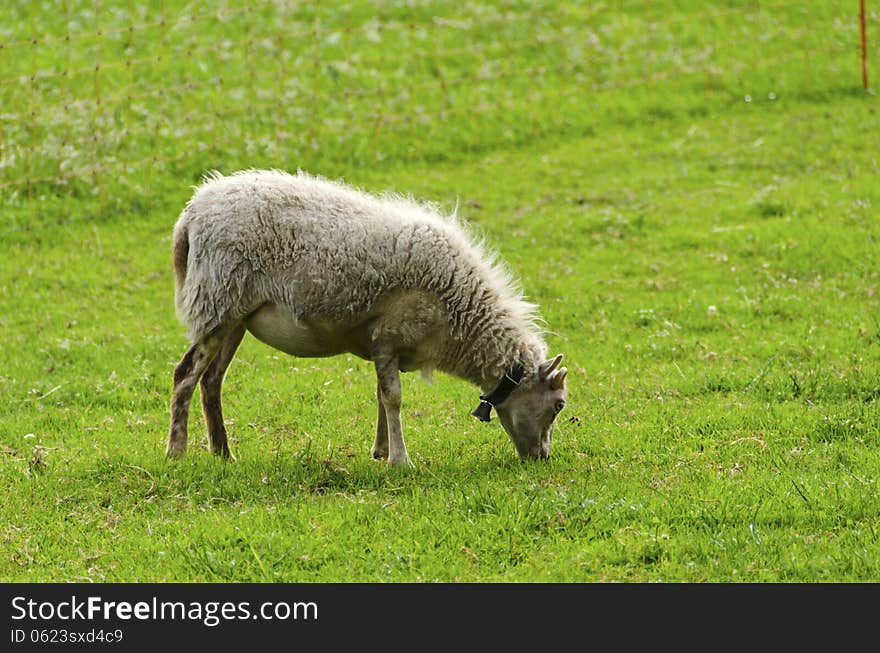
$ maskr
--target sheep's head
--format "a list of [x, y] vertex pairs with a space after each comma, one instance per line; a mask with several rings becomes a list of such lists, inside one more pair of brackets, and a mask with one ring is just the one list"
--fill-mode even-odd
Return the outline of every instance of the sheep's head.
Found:
[[540, 365], [536, 374], [528, 376], [506, 399], [494, 407], [500, 420], [522, 459], [549, 458], [555, 419], [566, 403], [567, 395], [565, 380], [567, 371], [564, 367], [556, 369], [562, 359], [562, 353]]

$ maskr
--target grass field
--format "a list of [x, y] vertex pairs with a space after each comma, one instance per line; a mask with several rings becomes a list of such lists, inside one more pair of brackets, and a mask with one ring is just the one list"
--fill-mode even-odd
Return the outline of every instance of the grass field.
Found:
[[[130, 16], [131, 2], [95, 17], [66, 2], [55, 12], [21, 2], [0, 33], [2, 129], [0, 243], [0, 580], [25, 582], [70, 581], [863, 582], [880, 580], [880, 313], [878, 105], [860, 88], [856, 13], [832, 3], [726, 2], [707, 13], [700, 2], [547, 3], [539, 12], [526, 3], [382, 3], [378, 12], [352, 5], [318, 15], [279, 3], [225, 18], [144, 28], [134, 43], [123, 43], [127, 25], [186, 14], [172, 1]], [[190, 416], [190, 451], [179, 463], [164, 460], [172, 370], [189, 343], [173, 312], [170, 229], [201, 173], [252, 166], [302, 168], [376, 191], [397, 190], [453, 207], [501, 253], [547, 321], [551, 351], [565, 353], [570, 391], [549, 462], [520, 463], [497, 420], [486, 426], [470, 417], [479, 390], [441, 374], [428, 386], [415, 375], [404, 376], [404, 427], [415, 470], [401, 473], [370, 459], [375, 403], [372, 366], [358, 358], [292, 359], [247, 336], [224, 384], [224, 409], [236, 462], [226, 463], [208, 454], [197, 397]], [[102, 63], [123, 63], [85, 81], [41, 72], [86, 69], [99, 48]], [[301, 43], [275, 38], [281, 23], [322, 37]], [[64, 40], [75, 21], [103, 31], [100, 38]], [[208, 3], [188, 3], [189, 14], [209, 13]], [[140, 55], [155, 65], [125, 66]], [[99, 86], [105, 102], [87, 106]]]

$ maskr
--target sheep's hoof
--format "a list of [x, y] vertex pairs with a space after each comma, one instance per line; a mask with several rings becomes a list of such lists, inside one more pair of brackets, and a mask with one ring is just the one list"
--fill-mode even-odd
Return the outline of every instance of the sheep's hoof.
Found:
[[173, 448], [169, 446], [166, 452], [166, 458], [172, 460], [176, 460], [181, 459], [184, 455], [185, 449], [177, 447]]
[[166, 457], [170, 459], [175, 459], [180, 458], [184, 455], [187, 445], [188, 439], [186, 429], [173, 422], [170, 429], [167, 441]]
[[234, 456], [231, 453], [227, 445], [224, 443], [221, 447], [217, 448], [211, 447], [211, 452], [215, 455], [225, 460], [234, 461], [236, 460]]
[[388, 459], [387, 464], [388, 468], [401, 469], [406, 470], [410, 469], [414, 469], [414, 465], [407, 455], [405, 457], [398, 459], [393, 460], [390, 458]]
[[370, 452], [373, 459], [380, 460], [388, 460], [388, 454], [387, 450], [378, 449], [373, 447]]

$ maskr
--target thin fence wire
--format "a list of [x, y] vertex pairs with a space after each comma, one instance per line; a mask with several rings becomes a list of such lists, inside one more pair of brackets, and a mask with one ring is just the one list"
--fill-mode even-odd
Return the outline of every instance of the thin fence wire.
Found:
[[[855, 3], [730, 0], [726, 3], [681, 9], [674, 1], [571, 2], [551, 9], [540, 3], [510, 1], [494, 3], [423, 0], [346, 4], [306, 4], [293, 0], [255, 3], [244, 0], [137, 3], [133, 1], [25, 0], [10, 3], [0, 24], [0, 206], [38, 211], [38, 203], [62, 199], [66, 208], [79, 199], [97, 202], [99, 213], [109, 203], [147, 202], [169, 184], [197, 180], [206, 170], [264, 166], [338, 171], [360, 166], [443, 160], [546, 138], [563, 138], [587, 133], [616, 116], [621, 120], [651, 120], [680, 110], [698, 114], [738, 103], [837, 93], [859, 87], [859, 8]], [[879, 16], [869, 8], [867, 24], [876, 24]]]

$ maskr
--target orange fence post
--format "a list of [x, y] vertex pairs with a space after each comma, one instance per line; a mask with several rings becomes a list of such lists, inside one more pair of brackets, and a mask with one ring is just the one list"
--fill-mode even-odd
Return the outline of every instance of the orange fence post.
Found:
[[866, 19], [865, 0], [860, 0], [860, 23], [861, 45], [861, 54], [862, 74], [863, 86], [865, 90], [868, 90], [867, 48], [866, 31]]

